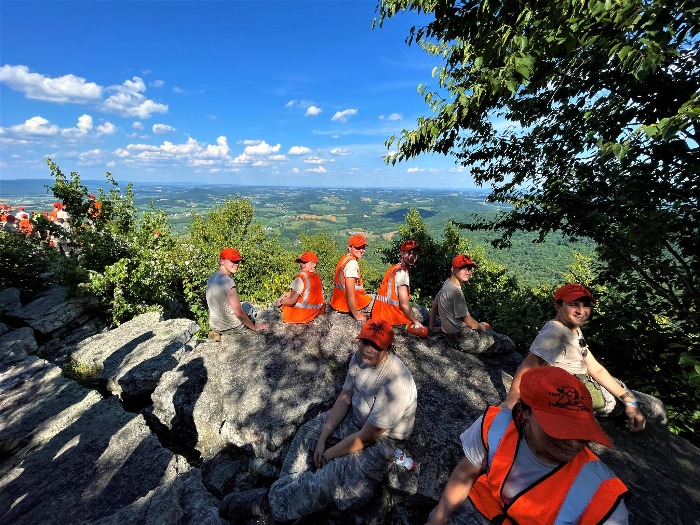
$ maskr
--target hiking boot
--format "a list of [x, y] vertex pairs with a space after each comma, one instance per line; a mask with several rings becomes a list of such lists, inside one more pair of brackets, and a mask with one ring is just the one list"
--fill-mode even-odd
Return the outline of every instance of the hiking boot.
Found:
[[219, 505], [219, 516], [226, 519], [236, 518], [253, 517], [262, 518], [263, 523], [271, 523], [272, 519], [269, 507], [268, 494], [268, 489], [254, 489], [239, 493], [233, 493], [229, 494], [222, 499]]
[[215, 331], [210, 331], [208, 335], [208, 340], [212, 341], [213, 342], [220, 342], [221, 340], [221, 334]]

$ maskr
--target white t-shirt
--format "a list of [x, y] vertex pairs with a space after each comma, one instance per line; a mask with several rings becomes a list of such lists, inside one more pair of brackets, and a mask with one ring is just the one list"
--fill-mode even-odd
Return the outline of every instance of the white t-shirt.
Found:
[[358, 425], [362, 426], [367, 422], [378, 428], [384, 428], [388, 437], [402, 440], [408, 438], [413, 430], [417, 405], [417, 389], [410, 372], [396, 355], [390, 352], [384, 361], [375, 367], [368, 366], [363, 361], [360, 354], [357, 350], [351, 359], [343, 388], [344, 391], [352, 393], [352, 404], [353, 416]]
[[356, 259], [352, 259], [347, 262], [343, 270], [345, 278], [352, 278], [359, 279], [360, 274], [359, 271], [359, 264]]

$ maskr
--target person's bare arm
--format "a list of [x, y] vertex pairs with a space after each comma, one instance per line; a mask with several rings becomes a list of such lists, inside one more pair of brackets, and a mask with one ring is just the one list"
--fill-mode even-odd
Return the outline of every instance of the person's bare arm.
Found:
[[432, 516], [426, 525], [443, 525], [447, 523], [454, 512], [467, 498], [474, 484], [480, 473], [480, 467], [475, 466], [465, 457], [453, 471], [446, 485], [439, 502]]
[[360, 430], [348, 436], [332, 447], [326, 449], [324, 454], [322, 454], [322, 465], [338, 457], [351, 454], [371, 445], [384, 433], [386, 429], [376, 427], [367, 421]]
[[437, 296], [433, 300], [431, 307], [429, 317], [429, 330], [432, 332], [438, 332], [442, 331], [435, 328], [435, 320], [437, 315], [438, 309], [438, 302], [439, 300]]
[[630, 431], [635, 432], [643, 430], [646, 424], [646, 420], [644, 416], [636, 405], [629, 405], [628, 402], [635, 402], [634, 396], [627, 390], [621, 386], [610, 374], [605, 367], [597, 361], [590, 351], [589, 351], [584, 358], [588, 373], [597, 382], [625, 404], [625, 414], [628, 420]]
[[357, 310], [356, 301], [355, 291], [356, 283], [357, 279], [353, 277], [345, 277], [345, 286], [346, 300], [351, 314], [356, 320], [361, 321], [365, 321], [368, 317], [366, 314]]
[[419, 327], [423, 326], [421, 322], [417, 319], [410, 305], [410, 299], [409, 288], [404, 285], [398, 287], [399, 306], [402, 311], [410, 320], [414, 326]]
[[254, 331], [259, 331], [266, 330], [269, 326], [266, 324], [262, 324], [256, 325], [252, 322], [243, 308], [238, 296], [236, 287], [234, 285], [227, 294], [227, 297], [231, 306], [235, 316], [248, 328]]
[[486, 327], [482, 324], [476, 321], [471, 315], [468, 315], [463, 318], [463, 320], [467, 326], [473, 330], [482, 331], [480, 332], [485, 332], [487, 331]]
[[501, 404], [500, 406], [512, 409], [520, 398], [520, 384], [523, 374], [528, 370], [540, 366], [548, 365], [547, 362], [531, 352], [530, 352], [518, 367], [513, 378], [511, 386], [505, 400]]
[[277, 299], [275, 303], [277, 307], [286, 306], [292, 306], [296, 304], [300, 296], [300, 294], [292, 290], [290, 290], [281, 297]]

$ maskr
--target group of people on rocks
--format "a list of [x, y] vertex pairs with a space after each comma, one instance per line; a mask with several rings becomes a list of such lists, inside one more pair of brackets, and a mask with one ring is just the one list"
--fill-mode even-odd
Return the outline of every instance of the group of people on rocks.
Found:
[[[465, 456], [453, 470], [439, 502], [427, 520], [429, 525], [452, 523], [541, 525], [567, 523], [620, 525], [628, 523], [627, 487], [587, 446], [592, 441], [609, 447], [613, 445], [594, 417], [624, 414], [633, 433], [645, 429], [647, 418], [666, 423], [665, 409], [658, 399], [627, 388], [594, 359], [581, 331], [596, 301], [588, 289], [580, 284], [564, 284], [554, 293], [555, 318], [544, 325], [515, 374], [509, 393], [499, 406], [491, 406], [460, 437]], [[303, 425], [295, 436], [281, 468], [280, 477], [271, 487], [227, 494], [219, 504], [219, 514], [227, 519], [256, 517], [266, 523], [291, 523], [333, 504], [341, 510], [353, 511], [367, 502], [388, 471], [396, 450], [403, 448], [414, 427], [418, 395], [411, 372], [394, 352], [394, 326], [424, 328], [425, 318], [418, 309], [410, 306], [410, 270], [422, 252], [420, 246], [411, 239], [400, 245], [400, 262], [388, 268], [377, 295], [366, 294], [357, 262], [368, 248], [365, 236], [351, 235], [347, 253], [337, 263], [329, 309], [348, 314], [362, 323], [343, 387], [332, 408]], [[454, 256], [449, 276], [433, 301], [427, 321], [429, 331], [443, 333], [450, 346], [472, 353], [513, 351], [512, 340], [471, 317], [461, 287], [478, 267], [466, 254]], [[267, 324], [256, 324], [251, 304], [241, 303], [232, 276], [244, 260], [236, 249], [226, 248], [220, 254], [219, 269], [209, 280], [206, 293], [211, 319], [210, 339], [219, 340], [223, 331], [268, 330]], [[321, 279], [316, 275], [317, 255], [306, 251], [296, 261], [301, 267], [286, 293], [275, 301], [286, 323], [307, 323], [326, 310]], [[489, 334], [492, 338], [480, 343], [479, 336]]]
[[[15, 211], [11, 205], [0, 204], [0, 227], [3, 232], [21, 236], [41, 242], [44, 242], [66, 255], [71, 255], [75, 250], [75, 246], [71, 243], [70, 236], [73, 226], [73, 219], [62, 202], [54, 202], [52, 211], [35, 211], [30, 214], [26, 211], [26, 207], [21, 205]], [[91, 193], [88, 197], [87, 224], [94, 225], [94, 220], [101, 212], [101, 202]]]

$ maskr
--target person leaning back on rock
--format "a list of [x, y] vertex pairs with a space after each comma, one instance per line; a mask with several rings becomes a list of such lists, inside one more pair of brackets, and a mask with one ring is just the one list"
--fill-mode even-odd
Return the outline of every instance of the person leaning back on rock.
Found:
[[255, 324], [254, 320], [255, 316], [254, 309], [250, 303], [241, 303], [237, 290], [236, 284], [232, 277], [238, 270], [240, 265], [244, 260], [237, 249], [231, 248], [226, 248], [220, 252], [219, 265], [219, 270], [209, 278], [206, 288], [206, 297], [209, 313], [211, 331], [209, 335], [209, 340], [220, 341], [222, 332], [240, 333], [247, 329], [257, 332], [270, 328], [267, 324]]

